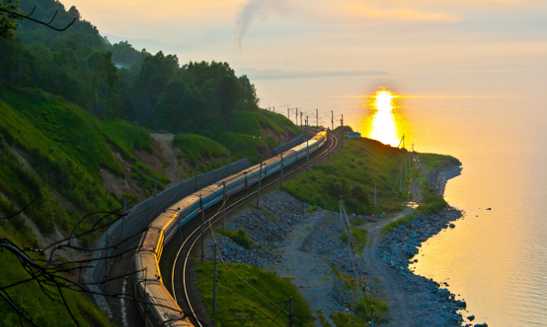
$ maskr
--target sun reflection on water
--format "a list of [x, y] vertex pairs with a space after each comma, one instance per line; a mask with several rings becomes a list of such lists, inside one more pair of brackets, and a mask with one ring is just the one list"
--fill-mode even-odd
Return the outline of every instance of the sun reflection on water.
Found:
[[397, 111], [398, 108], [395, 102], [398, 96], [386, 89], [380, 89], [373, 95], [369, 97], [368, 108], [372, 114], [365, 121], [363, 134], [367, 137], [392, 146], [397, 146], [399, 145], [404, 134], [403, 126]]

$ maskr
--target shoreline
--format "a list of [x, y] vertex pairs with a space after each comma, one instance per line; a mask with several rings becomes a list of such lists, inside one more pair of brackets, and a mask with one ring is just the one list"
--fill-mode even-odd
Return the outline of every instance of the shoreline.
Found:
[[[400, 282], [404, 285], [403, 289], [407, 296], [411, 296], [413, 300], [407, 304], [408, 308], [418, 320], [406, 325], [426, 326], [486, 326], [486, 324], [473, 324], [474, 316], [466, 311], [466, 301], [457, 298], [455, 294], [451, 293], [446, 282], [441, 284], [435, 281], [416, 274], [412, 271], [410, 265], [417, 262], [416, 256], [424, 242], [446, 229], [454, 228], [453, 222], [463, 218], [462, 211], [449, 206], [437, 213], [428, 215], [420, 215], [415, 219], [407, 224], [400, 225], [387, 235], [384, 236], [380, 242], [377, 256], [397, 274]], [[444, 197], [447, 181], [460, 175], [462, 170], [461, 166], [443, 167], [435, 173], [430, 180], [440, 196]]]
[[[275, 191], [264, 196], [262, 200], [262, 208], [247, 207], [231, 215], [224, 227], [229, 230], [244, 230], [255, 244], [262, 245], [247, 250], [223, 235], [217, 234], [216, 238], [220, 245], [220, 255], [228, 262], [236, 262], [254, 265], [290, 278], [306, 299], [314, 313], [321, 312], [327, 319], [331, 313], [347, 311], [352, 295], [341, 286], [331, 267], [335, 266], [345, 273], [352, 273], [351, 259], [346, 246], [339, 238], [345, 230], [336, 213], [321, 209], [316, 209], [284, 192]], [[412, 222], [398, 227], [385, 236], [381, 234], [382, 227], [391, 221], [404, 215], [404, 211], [388, 220], [366, 222], [362, 227], [368, 230], [369, 242], [359, 260], [357, 268], [360, 275], [369, 279], [371, 294], [385, 299], [390, 307], [389, 320], [381, 326], [460, 326], [466, 323], [465, 316], [471, 315], [463, 311], [467, 305], [439, 283], [414, 274], [409, 267], [423, 242], [451, 226], [454, 221], [463, 217], [459, 210], [449, 207], [436, 214], [419, 216]], [[447, 182], [461, 173], [461, 165], [440, 168], [428, 177], [428, 181], [440, 195], [444, 194]], [[210, 238], [206, 243], [206, 257], [211, 258], [213, 254], [212, 242]], [[359, 217], [351, 215], [351, 220]]]

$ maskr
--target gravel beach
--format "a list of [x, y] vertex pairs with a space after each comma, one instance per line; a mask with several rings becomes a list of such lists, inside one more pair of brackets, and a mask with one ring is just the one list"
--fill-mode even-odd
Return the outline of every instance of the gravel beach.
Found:
[[[314, 313], [321, 312], [326, 317], [335, 312], [348, 310], [352, 295], [351, 291], [339, 280], [338, 273], [354, 274], [354, 269], [366, 281], [366, 290], [387, 301], [390, 307], [389, 319], [385, 326], [458, 326], [467, 325], [462, 315], [471, 315], [465, 312], [465, 302], [458, 299], [445, 288], [435, 282], [414, 274], [409, 269], [409, 261], [417, 254], [421, 243], [446, 228], [450, 228], [453, 221], [461, 218], [461, 213], [453, 208], [447, 208], [437, 214], [419, 216], [409, 224], [400, 226], [384, 237], [381, 232], [382, 227], [404, 215], [406, 211], [377, 221], [368, 217], [350, 216], [350, 219], [365, 220], [363, 227], [368, 230], [369, 240], [363, 254], [358, 257], [356, 265], [352, 260], [352, 255], [342, 236], [345, 232], [345, 228], [337, 213], [315, 208], [300, 201], [282, 191], [274, 191], [263, 195], [260, 208], [249, 206], [231, 215], [222, 228], [233, 231], [242, 230], [248, 235], [255, 245], [248, 250], [217, 232], [206, 240], [206, 255], [211, 258], [215, 241], [220, 249], [221, 260], [254, 265], [275, 272], [284, 277], [289, 277], [300, 290]], [[439, 192], [443, 192], [447, 180], [459, 174], [459, 168], [441, 172], [432, 180]]]

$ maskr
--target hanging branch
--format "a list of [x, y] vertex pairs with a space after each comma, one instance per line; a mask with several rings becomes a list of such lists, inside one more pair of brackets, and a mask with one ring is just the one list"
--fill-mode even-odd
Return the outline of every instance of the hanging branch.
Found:
[[33, 205], [36, 200], [37, 199], [33, 199], [16, 212], [9, 214], [6, 216], [0, 217], [0, 221], [3, 220], [9, 220], [18, 216], [25, 212], [31, 205]]
[[65, 31], [71, 27], [75, 23], [78, 18], [74, 16], [69, 23], [62, 27], [56, 27], [53, 23], [56, 18], [58, 14], [58, 10], [56, 10], [52, 17], [48, 21], [44, 21], [33, 17], [33, 15], [36, 9], [35, 5], [29, 13], [22, 13], [2, 7], [0, 7], [0, 12], [4, 13], [11, 17], [19, 19], [27, 20], [44, 26], [55, 31], [61, 32]]

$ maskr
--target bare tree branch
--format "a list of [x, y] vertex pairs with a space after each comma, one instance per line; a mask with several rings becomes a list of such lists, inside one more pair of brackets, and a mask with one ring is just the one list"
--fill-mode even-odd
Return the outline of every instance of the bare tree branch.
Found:
[[0, 12], [2, 12], [13, 18], [22, 19], [30, 21], [44, 26], [55, 31], [62, 32], [67, 30], [75, 23], [78, 18], [74, 16], [71, 21], [67, 24], [61, 27], [54, 26], [53, 23], [56, 18], [58, 14], [58, 11], [55, 11], [54, 15], [50, 19], [49, 21], [45, 21], [32, 17], [36, 9], [35, 5], [32, 10], [28, 14], [19, 12], [2, 7], [0, 7]]

